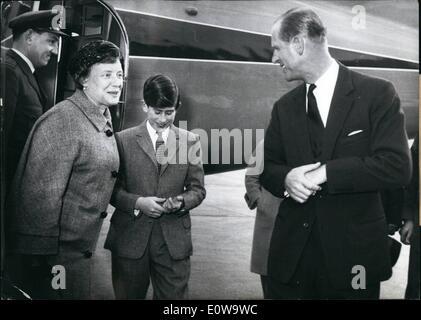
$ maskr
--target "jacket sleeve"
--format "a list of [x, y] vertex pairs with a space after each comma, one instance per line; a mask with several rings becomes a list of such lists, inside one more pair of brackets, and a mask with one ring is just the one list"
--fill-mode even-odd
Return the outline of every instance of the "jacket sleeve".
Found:
[[256, 209], [258, 201], [259, 200], [261, 191], [260, 186], [260, 181], [259, 183], [260, 176], [258, 175], [247, 175], [246, 173], [245, 178], [245, 182], [246, 192], [244, 196], [246, 202], [250, 210]]
[[193, 145], [189, 149], [188, 158], [189, 164], [185, 181], [185, 191], [181, 194], [184, 199], [184, 210], [189, 210], [196, 207], [205, 199], [206, 195], [206, 191], [204, 187], [204, 173], [202, 161], [202, 153], [200, 141], [198, 136], [196, 134]]
[[5, 144], [7, 147], [10, 136], [16, 109], [17, 100], [19, 95], [19, 85], [18, 78], [15, 71], [13, 69], [9, 64], [5, 64], [5, 69], [6, 77], [7, 81], [5, 81], [4, 94], [4, 103], [5, 117], [4, 121], [5, 127], [5, 137], [6, 139]]
[[283, 147], [283, 140], [280, 125], [278, 110], [278, 101], [273, 108], [270, 122], [266, 132], [264, 143], [264, 169], [261, 178], [261, 182], [264, 187], [276, 197], [283, 197], [285, 190], [284, 184], [285, 178], [288, 173], [292, 168], [286, 164], [286, 159]]
[[253, 153], [255, 160], [254, 166], [249, 162], [249, 166], [246, 171], [245, 176], [245, 183], [246, 193], [244, 197], [249, 209], [253, 210], [257, 207], [259, 198], [260, 198], [261, 194], [260, 175], [263, 171], [264, 167], [264, 139], [258, 143], [254, 152]]
[[134, 211], [136, 202], [140, 195], [134, 194], [126, 191], [126, 186], [127, 172], [124, 159], [125, 157], [124, 145], [120, 138], [118, 132], [116, 135], [116, 140], [120, 157], [120, 167], [118, 176], [113, 192], [110, 203], [119, 210], [128, 214], [134, 217]]
[[16, 244], [17, 251], [25, 254], [56, 254], [58, 249], [58, 241], [60, 230], [60, 221], [63, 204], [63, 199], [73, 168], [73, 164], [79, 153], [79, 146], [77, 138], [66, 114], [51, 113], [40, 118], [34, 126], [24, 148], [18, 167], [12, 191], [16, 200], [14, 206], [16, 210], [14, 229], [17, 233]]
[[415, 139], [411, 148], [411, 152], [413, 161], [413, 172], [410, 183], [407, 187], [405, 191], [404, 204], [403, 208], [402, 219], [408, 220], [412, 220], [419, 223], [419, 136], [417, 135], [416, 139]]
[[390, 188], [391, 189], [401, 187], [407, 184], [410, 180], [412, 168], [411, 159], [408, 146], [408, 139], [405, 130], [404, 115], [400, 107], [400, 100], [392, 84], [385, 82], [383, 86], [379, 86], [378, 90], [374, 92], [378, 97], [371, 106], [370, 115], [371, 130], [370, 135], [370, 139], [371, 155], [364, 157], [347, 157], [330, 160], [326, 163], [327, 182], [329, 193], [337, 193], [362, 192], [373, 191]]

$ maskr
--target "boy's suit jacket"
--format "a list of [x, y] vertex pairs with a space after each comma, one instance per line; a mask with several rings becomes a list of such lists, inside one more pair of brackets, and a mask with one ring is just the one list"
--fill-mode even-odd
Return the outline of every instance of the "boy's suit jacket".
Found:
[[[192, 254], [191, 225], [189, 210], [199, 205], [205, 197], [206, 193], [204, 186], [204, 173], [201, 158], [201, 151], [199, 137], [192, 133], [171, 125], [167, 143], [169, 164], [162, 165], [159, 173], [154, 149], [146, 125], [146, 121], [139, 126], [122, 131], [116, 137], [120, 155], [120, 167], [119, 176], [113, 194], [111, 202], [116, 208], [112, 218], [109, 232], [106, 240], [105, 247], [113, 252], [116, 256], [134, 259], [140, 258], [146, 249], [151, 232], [153, 223], [160, 223], [161, 228], [170, 254], [173, 259], [184, 259]], [[164, 198], [173, 197], [179, 195], [183, 195], [185, 206], [179, 213], [164, 214], [158, 219], [151, 218], [144, 214], [134, 215], [135, 203], [138, 198], [153, 196]]]

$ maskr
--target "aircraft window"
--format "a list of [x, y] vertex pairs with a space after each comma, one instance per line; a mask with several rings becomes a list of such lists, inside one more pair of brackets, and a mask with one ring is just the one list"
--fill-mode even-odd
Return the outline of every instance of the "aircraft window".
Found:
[[103, 8], [96, 6], [85, 6], [84, 9], [84, 26], [83, 35], [85, 36], [98, 35], [102, 34], [102, 32], [104, 12]]

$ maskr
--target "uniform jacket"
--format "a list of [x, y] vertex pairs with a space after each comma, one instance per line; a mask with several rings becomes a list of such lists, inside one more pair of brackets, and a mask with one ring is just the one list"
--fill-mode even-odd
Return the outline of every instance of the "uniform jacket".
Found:
[[[327, 183], [322, 186], [323, 190], [304, 204], [300, 204], [291, 198], [287, 198], [281, 203], [276, 221], [271, 243], [268, 273], [285, 283], [291, 279], [309, 235], [315, 218], [317, 217], [322, 246], [332, 285], [339, 288], [350, 288], [353, 275], [352, 268], [358, 265], [365, 267], [367, 284], [387, 279], [391, 274], [391, 266], [387, 238], [387, 227], [379, 193], [380, 189], [400, 187], [408, 183], [411, 175], [411, 158], [409, 153], [403, 113], [400, 107], [400, 100], [392, 84], [384, 80], [366, 76], [350, 70], [340, 64], [339, 74], [331, 104], [324, 136], [322, 162], [326, 164]], [[302, 84], [285, 95], [275, 103], [265, 139], [265, 165], [261, 183], [274, 195], [280, 197], [284, 192], [284, 181], [288, 172], [293, 168], [314, 162], [310, 144], [306, 121], [306, 86]]]
[[[162, 166], [159, 173], [154, 149], [145, 122], [138, 126], [125, 130], [117, 134], [117, 140], [120, 156], [120, 174], [114, 190], [111, 203], [116, 209], [111, 219], [110, 229], [105, 244], [105, 248], [110, 249], [116, 256], [134, 259], [140, 258], [146, 249], [151, 232], [153, 223], [159, 223], [170, 254], [173, 259], [184, 259], [192, 254], [191, 225], [189, 210], [199, 205], [205, 197], [206, 192], [204, 188], [204, 173], [201, 158], [201, 153], [199, 137], [189, 132], [171, 125], [167, 144], [169, 151], [168, 158], [170, 162]], [[134, 215], [134, 209], [136, 201], [139, 197], [155, 196], [164, 198], [173, 197], [179, 195], [183, 195], [185, 204], [185, 208], [182, 212], [170, 214], [164, 214], [158, 219], [151, 218], [144, 214]], [[192, 162], [193, 157], [187, 157], [189, 161], [179, 161], [183, 156], [192, 153], [200, 155]]]
[[9, 202], [11, 227], [13, 240], [11, 244], [14, 252], [25, 254], [57, 254], [59, 245], [64, 245], [68, 249], [81, 252], [93, 252], [95, 247], [116, 179], [119, 166], [118, 151], [114, 135], [110, 136], [105, 133], [108, 129], [105, 117], [98, 107], [92, 104], [81, 90], [77, 90], [74, 95], [56, 105], [39, 118], [29, 136], [20, 160], [12, 187], [12, 194]]
[[4, 122], [5, 134], [6, 158], [6, 169], [7, 175], [6, 182], [6, 186], [9, 187], [26, 140], [35, 122], [43, 113], [43, 107], [46, 101], [40, 89], [36, 79], [27, 63], [15, 52], [9, 49], [5, 56], [4, 70], [5, 74], [4, 102], [5, 110]]

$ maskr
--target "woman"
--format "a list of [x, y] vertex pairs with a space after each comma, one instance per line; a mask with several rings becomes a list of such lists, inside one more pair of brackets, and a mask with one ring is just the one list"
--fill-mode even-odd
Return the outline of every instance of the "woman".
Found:
[[11, 227], [12, 234], [11, 249], [21, 260], [24, 276], [18, 284], [34, 298], [90, 299], [90, 274], [91, 260], [103, 221], [107, 215], [106, 211], [116, 179], [119, 166], [119, 158], [108, 107], [118, 103], [123, 84], [123, 77], [119, 49], [112, 43], [100, 40], [88, 43], [77, 52], [70, 65], [69, 71], [77, 86], [76, 92], [69, 98], [59, 103], [41, 117], [35, 124], [27, 141], [18, 166], [13, 185]]

